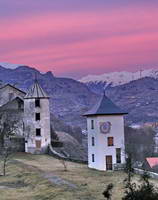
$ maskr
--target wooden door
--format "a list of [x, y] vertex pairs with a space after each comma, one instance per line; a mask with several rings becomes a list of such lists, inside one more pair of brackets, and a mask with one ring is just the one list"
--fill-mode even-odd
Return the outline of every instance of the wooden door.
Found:
[[106, 156], [106, 170], [112, 170], [112, 164], [113, 166], [112, 161], [112, 156]]
[[36, 140], [36, 148], [40, 149], [41, 147], [41, 140]]

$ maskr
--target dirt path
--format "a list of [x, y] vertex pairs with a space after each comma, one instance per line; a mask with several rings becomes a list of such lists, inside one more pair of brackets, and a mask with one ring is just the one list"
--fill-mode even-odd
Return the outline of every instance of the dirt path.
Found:
[[53, 174], [54, 173], [46, 172], [44, 171], [35, 166], [26, 164], [27, 163], [22, 163], [24, 162], [17, 160], [13, 160], [16, 162], [22, 166], [22, 167], [26, 168], [31, 171], [37, 172], [39, 175], [39, 176], [48, 180], [53, 184], [59, 185], [63, 186], [61, 185], [66, 185], [70, 188], [73, 189], [77, 189], [77, 186], [74, 184], [61, 178], [60, 177]]
[[47, 179], [52, 183], [58, 185], [66, 185], [70, 187], [70, 188], [77, 189], [77, 186], [76, 185], [69, 182], [59, 177], [52, 174], [53, 173], [43, 172], [42, 176]]

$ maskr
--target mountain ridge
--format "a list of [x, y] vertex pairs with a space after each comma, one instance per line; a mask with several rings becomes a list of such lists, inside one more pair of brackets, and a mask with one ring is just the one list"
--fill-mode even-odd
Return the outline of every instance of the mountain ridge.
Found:
[[122, 71], [118, 72], [114, 72], [106, 73], [99, 75], [88, 75], [80, 79], [79, 81], [87, 84], [90, 83], [96, 83], [96, 84], [100, 82], [105, 83], [106, 86], [110, 84], [110, 85], [114, 87], [115, 86], [124, 84], [134, 80], [137, 80], [141, 78], [147, 77], [158, 78], [158, 69], [152, 69], [152, 68], [150, 69], [142, 70], [134, 72]]
[[45, 91], [49, 94], [50, 98], [50, 109], [53, 114], [59, 119], [63, 121], [67, 124], [73, 126], [78, 126], [86, 128], [86, 124], [85, 120], [82, 115], [88, 108], [92, 106], [98, 97], [97, 95], [90, 91], [86, 85], [73, 79], [69, 78], [65, 78], [55, 77], [52, 72], [49, 71], [43, 74], [36, 69], [25, 65], [16, 67], [15, 69], [4, 68], [2, 65], [0, 68], [0, 79], [2, 83], [8, 83], [13, 85], [26, 92], [27, 92], [28, 88], [32, 85], [34, 81], [36, 76], [40, 84]]
[[[52, 72], [40, 73], [37, 69], [31, 68], [28, 66], [22, 66], [17, 69], [6, 69], [2, 67], [0, 69], [0, 78], [1, 82], [5, 83], [9, 83], [25, 91], [26, 92], [33, 82], [35, 78], [35, 74], [37, 74], [38, 80], [44, 90], [49, 94], [50, 98], [50, 109], [52, 114], [58, 119], [62, 121], [66, 124], [72, 126], [78, 126], [82, 128], [82, 129], [86, 129], [86, 119], [82, 115], [88, 110], [95, 104], [96, 104], [103, 92], [104, 85], [99, 85], [95, 92], [95, 93], [85, 84], [70, 78], [65, 78], [55, 77]], [[146, 77], [139, 79], [131, 81], [127, 83], [115, 86], [110, 85], [106, 86], [106, 95], [118, 106], [129, 113], [125, 118], [126, 124], [139, 124], [149, 122], [158, 122], [158, 78], [154, 77]]]

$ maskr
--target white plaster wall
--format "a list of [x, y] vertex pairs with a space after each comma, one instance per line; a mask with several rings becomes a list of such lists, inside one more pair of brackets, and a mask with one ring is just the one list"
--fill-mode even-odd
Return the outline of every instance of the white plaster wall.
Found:
[[[88, 134], [88, 157], [89, 167], [101, 170], [106, 170], [106, 161], [105, 156], [108, 155], [112, 155], [113, 160], [113, 164], [116, 164], [116, 148], [121, 148], [121, 163], [125, 163], [124, 140], [124, 120], [122, 115], [103, 115], [105, 116], [89, 117], [87, 118]], [[100, 133], [100, 129], [99, 124], [101, 122], [107, 122], [107, 121], [111, 122], [112, 126], [111, 127], [110, 133], [104, 134]], [[113, 137], [114, 139], [114, 146], [107, 146], [107, 137]], [[94, 120], [94, 129], [91, 129], [91, 120]], [[95, 139], [95, 146], [92, 146], [92, 137], [96, 138]], [[92, 162], [92, 154], [95, 154], [95, 162]]]

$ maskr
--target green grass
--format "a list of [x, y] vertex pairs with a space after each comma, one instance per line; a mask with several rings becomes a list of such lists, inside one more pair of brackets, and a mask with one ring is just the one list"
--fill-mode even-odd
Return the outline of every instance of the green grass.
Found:
[[[68, 171], [65, 173], [63, 166], [60, 161], [49, 156], [45, 155], [33, 155], [21, 153], [15, 155], [13, 159], [9, 164], [7, 168], [7, 177], [0, 176], [0, 199], [3, 200], [67, 200], [104, 200], [102, 193], [107, 184], [112, 183], [115, 185], [113, 195], [113, 200], [120, 200], [123, 194], [123, 181], [126, 175], [122, 172], [102, 172], [90, 169], [88, 169], [86, 165], [78, 164], [70, 162], [67, 162]], [[47, 173], [52, 174], [61, 178], [77, 186], [77, 190], [66, 185], [57, 185], [50, 182], [46, 179], [42, 177], [42, 173]], [[3, 185], [7, 188], [2, 188]]]

